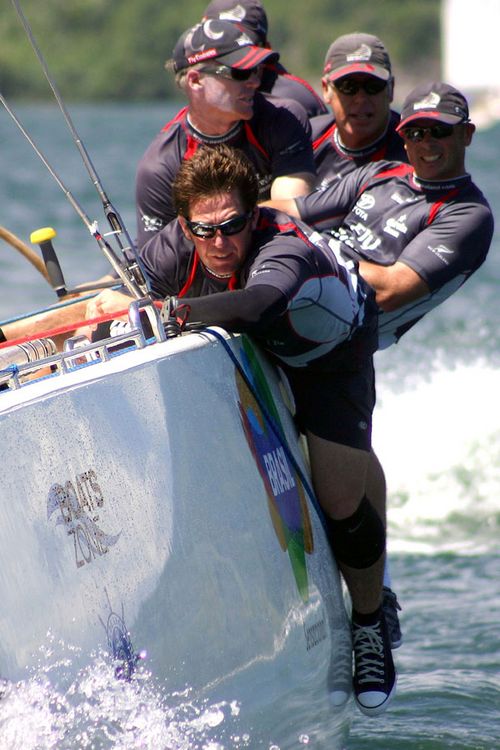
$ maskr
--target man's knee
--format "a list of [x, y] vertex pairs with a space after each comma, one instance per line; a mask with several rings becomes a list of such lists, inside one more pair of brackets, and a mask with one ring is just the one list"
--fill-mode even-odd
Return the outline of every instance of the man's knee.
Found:
[[385, 549], [386, 535], [383, 521], [368, 499], [365, 494], [356, 510], [350, 517], [340, 520], [333, 520], [327, 516], [326, 522], [329, 541], [337, 561], [356, 569], [364, 569], [370, 567], [379, 560]]

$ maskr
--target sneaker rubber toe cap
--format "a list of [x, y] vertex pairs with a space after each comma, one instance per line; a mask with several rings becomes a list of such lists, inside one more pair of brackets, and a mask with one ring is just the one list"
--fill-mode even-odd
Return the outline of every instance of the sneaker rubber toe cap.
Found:
[[356, 701], [360, 710], [366, 715], [373, 716], [379, 715], [385, 711], [395, 695], [396, 689], [396, 683], [395, 683], [389, 695], [382, 691], [368, 691], [361, 693], [356, 696]]

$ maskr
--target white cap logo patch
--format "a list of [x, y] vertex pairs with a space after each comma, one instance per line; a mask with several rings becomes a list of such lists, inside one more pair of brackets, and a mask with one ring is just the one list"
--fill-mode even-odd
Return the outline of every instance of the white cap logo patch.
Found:
[[221, 39], [224, 35], [223, 31], [219, 32], [212, 30], [211, 26], [212, 22], [211, 20], [204, 22], [203, 30], [205, 34], [209, 39], [216, 40]]
[[363, 43], [358, 49], [353, 52], [346, 55], [346, 62], [366, 61], [371, 59], [372, 53], [372, 49], [368, 45]]
[[440, 104], [441, 98], [438, 94], [434, 92], [430, 92], [425, 98], [413, 104], [413, 110], [427, 109], [431, 109], [435, 108]]
[[244, 20], [246, 16], [246, 12], [244, 8], [240, 5], [236, 5], [235, 7], [219, 13], [218, 17], [222, 20], [226, 20], [236, 22], [240, 22]]

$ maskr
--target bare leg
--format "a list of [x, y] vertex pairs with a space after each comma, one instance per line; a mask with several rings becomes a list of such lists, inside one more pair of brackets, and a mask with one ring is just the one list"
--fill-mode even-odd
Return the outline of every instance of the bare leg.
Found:
[[[376, 455], [372, 451], [367, 480], [367, 495], [382, 519], [386, 526], [386, 483], [383, 469]], [[383, 584], [391, 589], [391, 579], [389, 569], [389, 564], [386, 555]]]
[[[341, 520], [349, 517], [356, 511], [362, 498], [366, 493], [367, 483], [373, 455], [364, 451], [325, 440], [309, 432], [307, 436], [314, 488], [320, 503], [326, 514], [335, 520]], [[376, 563], [369, 568], [355, 569], [339, 562], [339, 564], [351, 597], [354, 609], [361, 613], [372, 613], [381, 605], [382, 581], [385, 555], [382, 555]], [[385, 503], [378, 501], [380, 516], [385, 519]], [[373, 479], [374, 483], [377, 476], [374, 463]]]
[[366, 493], [372, 503], [386, 525], [386, 484], [384, 472], [379, 460], [373, 450], [370, 455], [370, 460], [367, 473]]

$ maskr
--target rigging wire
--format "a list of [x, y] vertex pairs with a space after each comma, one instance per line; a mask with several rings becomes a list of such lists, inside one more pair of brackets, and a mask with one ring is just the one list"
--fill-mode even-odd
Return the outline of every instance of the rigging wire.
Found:
[[[18, 0], [11, 0], [14, 7], [56, 100], [89, 175], [102, 203], [104, 213], [110, 225], [113, 234], [125, 258], [125, 264], [120, 260], [99, 229], [96, 221], [92, 222], [74, 197], [64, 184], [6, 101], [0, 92], [0, 101], [42, 162], [59, 186], [98, 244], [112, 266], [134, 297], [139, 298], [148, 293], [147, 286], [134, 245], [118, 212], [112, 204], [104, 189], [96, 170], [50, 73], [46, 62], [27, 19]], [[126, 252], [133, 254], [134, 261], [130, 262]]]

